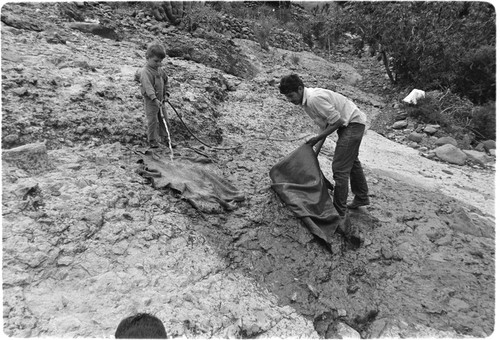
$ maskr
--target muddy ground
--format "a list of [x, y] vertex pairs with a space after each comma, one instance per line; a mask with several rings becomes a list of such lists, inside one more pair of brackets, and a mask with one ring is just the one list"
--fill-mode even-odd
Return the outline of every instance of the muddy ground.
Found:
[[[292, 215], [270, 188], [269, 169], [313, 134], [316, 129], [303, 113], [279, 95], [276, 85], [282, 75], [297, 72], [309, 86], [331, 87], [351, 97], [367, 113], [371, 126], [391, 108], [391, 97], [370, 92], [365, 80], [383, 76], [383, 67], [366, 55], [361, 60], [344, 53], [331, 62], [307, 52], [294, 52], [273, 48], [266, 52], [255, 42], [233, 39], [239, 54], [256, 69], [255, 77], [241, 78], [183, 58], [170, 58], [164, 63], [171, 77], [171, 101], [195, 133], [206, 142], [221, 147], [242, 146], [235, 150], [215, 151], [200, 144], [188, 134], [173, 110], [169, 110], [176, 157], [204, 153], [212, 162], [213, 169], [237, 186], [247, 198], [234, 211], [215, 214], [199, 212], [172, 191], [157, 191], [136, 172], [140, 155], [132, 151], [144, 150], [144, 121], [133, 73], [144, 61], [145, 42], [157, 37], [141, 27], [130, 27], [120, 42], [68, 29], [54, 4], [10, 5], [1, 11], [37, 22], [44, 18], [50, 27], [40, 32], [2, 25], [2, 149], [46, 141], [48, 160], [36, 170], [2, 162], [2, 213], [4, 334], [15, 337], [112, 337], [120, 319], [135, 312], [151, 312], [163, 320], [169, 336], [238, 338], [257, 337], [329, 338], [343, 336], [368, 338], [387, 337], [486, 337], [494, 331], [495, 275], [494, 170], [454, 166], [421, 157], [417, 151], [388, 140], [370, 129], [365, 136], [360, 156], [366, 170], [372, 204], [366, 209], [352, 211], [351, 218], [362, 230], [365, 240], [361, 248], [353, 248], [337, 234], [333, 254]], [[332, 178], [329, 164], [336, 141], [332, 136], [318, 158], [327, 178]], [[185, 39], [195, 47], [198, 39], [174, 28], [161, 39]], [[67, 38], [65, 44], [47, 42], [57, 33]], [[164, 148], [163, 155], [168, 162], [169, 152]]]

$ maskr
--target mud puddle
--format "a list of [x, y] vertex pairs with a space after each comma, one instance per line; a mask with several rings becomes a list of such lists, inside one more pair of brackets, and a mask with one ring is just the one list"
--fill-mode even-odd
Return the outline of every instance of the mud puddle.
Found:
[[[315, 329], [321, 337], [334, 337], [339, 327], [346, 323], [364, 337], [376, 337], [384, 327], [397, 321], [406, 325], [421, 325], [452, 334], [465, 334], [483, 336], [492, 332], [494, 323], [494, 238], [478, 237], [454, 229], [449, 220], [463, 209], [462, 204], [447, 197], [429, 193], [395, 180], [380, 177], [367, 170], [373, 203], [366, 212], [351, 211], [351, 221], [358, 225], [365, 238], [364, 244], [358, 249], [351, 247], [340, 235], [336, 234], [336, 245], [333, 254], [301, 224], [281, 202], [271, 189], [262, 184], [260, 191], [251, 196], [248, 203], [229, 215], [209, 217], [210, 222], [198, 230], [215, 245], [232, 269], [240, 270], [278, 297], [280, 305], [288, 305], [307, 318], [314, 321]], [[406, 327], [407, 336], [416, 330]], [[484, 228], [494, 228], [486, 223]]]

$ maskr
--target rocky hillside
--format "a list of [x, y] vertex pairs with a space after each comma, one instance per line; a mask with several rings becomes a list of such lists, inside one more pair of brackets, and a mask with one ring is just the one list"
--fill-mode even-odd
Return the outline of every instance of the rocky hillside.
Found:
[[[407, 136], [416, 131], [392, 129], [399, 99], [384, 89], [383, 68], [373, 58], [352, 56], [348, 45], [327, 60], [306, 50], [290, 50], [224, 34], [200, 26], [191, 32], [155, 20], [147, 8], [84, 2], [69, 8], [57, 3], [12, 3], [2, 6], [2, 224], [4, 333], [13, 337], [112, 337], [120, 320], [136, 312], [151, 312], [162, 320], [170, 337], [204, 338], [333, 337], [486, 337], [494, 331], [495, 293], [494, 152], [485, 153], [484, 163], [447, 163], [430, 154], [437, 141], [425, 134], [425, 150], [407, 144]], [[299, 222], [271, 190], [268, 172], [273, 165], [303, 143], [316, 129], [300, 109], [286, 102], [276, 88], [281, 76], [295, 71], [309, 85], [334, 89], [352, 98], [369, 117], [371, 129], [365, 135], [360, 157], [366, 168], [372, 206], [350, 214], [363, 233], [365, 242], [357, 249], [337, 235], [332, 253]], [[171, 106], [166, 106], [175, 147], [172, 161], [168, 148], [156, 154], [166, 162], [183, 165], [202, 158], [204, 166], [233, 184], [246, 198], [228, 210], [197, 209], [177, 191], [169, 189], [155, 189], [140, 171], [146, 148], [141, 98], [133, 74], [143, 64], [146, 45], [154, 39], [166, 44], [169, 56], [163, 63], [170, 77]], [[335, 145], [334, 136], [327, 141], [318, 159], [326, 176], [331, 179], [330, 161]], [[200, 140], [224, 150], [206, 147], [189, 133], [172, 106]]]

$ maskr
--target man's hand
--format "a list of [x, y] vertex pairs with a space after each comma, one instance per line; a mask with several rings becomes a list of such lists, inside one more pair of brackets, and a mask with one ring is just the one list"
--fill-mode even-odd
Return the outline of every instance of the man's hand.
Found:
[[316, 145], [319, 141], [322, 138], [318, 138], [318, 136], [316, 136], [306, 141], [306, 144], [308, 144], [312, 146]]
[[160, 108], [162, 107], [162, 102], [160, 100], [156, 99], [155, 98], [155, 103], [159, 109]]

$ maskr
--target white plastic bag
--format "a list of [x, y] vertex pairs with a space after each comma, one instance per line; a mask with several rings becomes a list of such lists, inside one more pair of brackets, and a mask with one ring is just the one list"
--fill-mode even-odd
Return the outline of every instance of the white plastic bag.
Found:
[[417, 101], [422, 98], [425, 98], [425, 93], [423, 90], [413, 89], [408, 96], [403, 99], [404, 102], [411, 104], [417, 104]]

